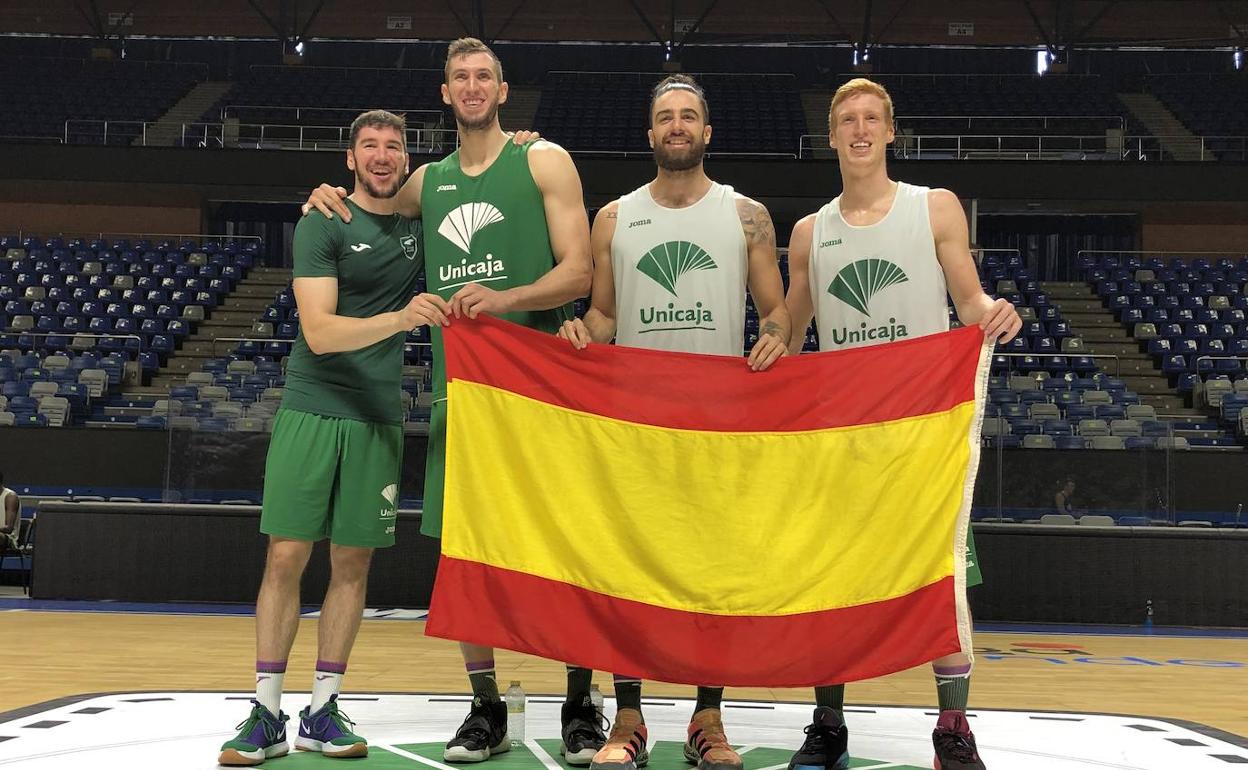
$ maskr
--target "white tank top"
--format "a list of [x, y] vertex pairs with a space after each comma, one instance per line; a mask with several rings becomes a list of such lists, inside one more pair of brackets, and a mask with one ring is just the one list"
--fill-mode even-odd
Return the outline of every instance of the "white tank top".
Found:
[[841, 216], [839, 195], [816, 214], [809, 267], [809, 276], [820, 350], [834, 350], [885, 343], [949, 330], [946, 281], [937, 256], [929, 215], [928, 188], [899, 182], [892, 208], [876, 225], [852, 226]]
[[671, 351], [736, 356], [743, 356], [747, 266], [747, 247], [732, 187], [713, 183], [707, 193], [693, 205], [677, 209], [663, 207], [654, 200], [647, 184], [621, 198], [611, 250], [616, 293], [617, 322], [616, 343], [621, 345]]
[[[17, 493], [6, 487], [0, 487], [0, 526], [7, 525], [7, 499], [11, 496], [16, 496]], [[15, 547], [17, 542], [18, 532], [20, 528], [20, 509], [17, 519], [14, 523], [13, 531], [6, 536]]]

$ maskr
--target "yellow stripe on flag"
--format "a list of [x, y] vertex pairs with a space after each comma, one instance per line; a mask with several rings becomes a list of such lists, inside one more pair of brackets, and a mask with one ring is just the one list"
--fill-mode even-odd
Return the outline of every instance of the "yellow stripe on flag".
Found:
[[[884, 423], [792, 433], [726, 433], [654, 427], [567, 409], [466, 380], [450, 382], [445, 507], [460, 513], [445, 516], [442, 555], [555, 580], [610, 596], [677, 610], [722, 615], [783, 615], [857, 606], [904, 596], [955, 573], [951, 548], [971, 456], [967, 437], [976, 407], [972, 400], [945, 411]], [[728, 511], [773, 511], [760, 520]], [[748, 473], [725, 474], [736, 467]]]

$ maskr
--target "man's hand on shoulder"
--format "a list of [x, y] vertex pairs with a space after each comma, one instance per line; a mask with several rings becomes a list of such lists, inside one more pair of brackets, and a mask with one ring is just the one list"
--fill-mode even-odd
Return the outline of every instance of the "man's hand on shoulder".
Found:
[[303, 216], [308, 215], [313, 208], [317, 210], [328, 219], [333, 219], [336, 212], [344, 222], [350, 222], [351, 214], [344, 201], [348, 194], [344, 187], [335, 187], [323, 182], [310, 195], [307, 201], [302, 205], [301, 210]]

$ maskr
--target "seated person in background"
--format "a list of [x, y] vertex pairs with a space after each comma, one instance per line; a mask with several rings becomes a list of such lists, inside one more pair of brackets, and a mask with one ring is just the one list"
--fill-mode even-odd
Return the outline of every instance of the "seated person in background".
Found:
[[1076, 485], [1073, 480], [1067, 479], [1064, 484], [1055, 495], [1055, 505], [1057, 514], [1065, 514], [1074, 515], [1075, 511], [1072, 501], [1073, 495]]
[[18, 536], [20, 527], [21, 509], [20, 496], [15, 492], [4, 485], [3, 473], [0, 473], [0, 537], [6, 541], [0, 543], [0, 552], [7, 550], [16, 550], [18, 546]]

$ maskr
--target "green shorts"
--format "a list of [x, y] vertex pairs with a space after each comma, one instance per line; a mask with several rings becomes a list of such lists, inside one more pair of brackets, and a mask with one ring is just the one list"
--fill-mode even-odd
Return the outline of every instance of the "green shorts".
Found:
[[966, 563], [966, 582], [967, 588], [969, 588], [983, 584], [983, 578], [978, 559], [972, 527], [968, 525], [967, 540]]
[[403, 448], [403, 428], [397, 425], [317, 415], [288, 409], [278, 410], [267, 456], [260, 532], [309, 542], [329, 538], [334, 544], [361, 547], [387, 547], [394, 544]]
[[431, 537], [441, 537], [443, 503], [445, 479], [446, 443], [446, 399], [441, 399], [432, 403], [428, 441], [420, 532]]

